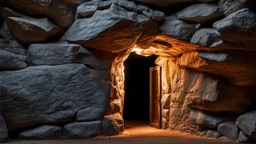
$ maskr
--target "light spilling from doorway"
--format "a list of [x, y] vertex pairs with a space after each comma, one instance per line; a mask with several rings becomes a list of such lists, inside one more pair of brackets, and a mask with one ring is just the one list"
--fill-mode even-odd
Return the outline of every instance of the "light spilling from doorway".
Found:
[[151, 47], [147, 49], [143, 49], [136, 46], [132, 49], [131, 53], [132, 52], [134, 52], [138, 55], [146, 56], [147, 57], [153, 55], [156, 51], [156, 49], [152, 47]]
[[169, 57], [172, 55], [170, 55], [168, 50], [159, 49], [159, 48], [152, 46], [146, 49], [143, 49], [139, 47], [136, 45], [132, 50], [131, 52], [134, 52], [138, 55], [144, 56], [146, 57], [154, 55], [158, 55], [164, 57]]

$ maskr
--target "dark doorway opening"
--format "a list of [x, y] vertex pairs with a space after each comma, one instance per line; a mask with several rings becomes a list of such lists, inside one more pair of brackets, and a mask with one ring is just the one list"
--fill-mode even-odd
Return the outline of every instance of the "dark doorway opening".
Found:
[[157, 57], [155, 55], [147, 57], [138, 55], [134, 53], [131, 53], [127, 60], [124, 62], [125, 68], [125, 88], [124, 113], [124, 120], [143, 121], [149, 123], [149, 119], [150, 115], [149, 108], [150, 98], [149, 85], [150, 81], [149, 74], [150, 67], [153, 67], [157, 65], [155, 65], [155, 61]]

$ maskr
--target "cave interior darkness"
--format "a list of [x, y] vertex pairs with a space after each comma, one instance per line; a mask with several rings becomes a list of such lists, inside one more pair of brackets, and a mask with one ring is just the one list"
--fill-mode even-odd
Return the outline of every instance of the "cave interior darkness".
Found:
[[150, 111], [149, 113], [150, 101], [150, 90], [149, 86], [150, 80], [150, 67], [152, 67], [156, 66], [155, 61], [157, 57], [156, 55], [149, 56], [147, 57], [138, 55], [135, 53], [131, 53], [127, 59], [124, 63], [125, 69], [125, 87], [124, 114], [124, 120], [133, 121], [141, 121], [149, 123]]

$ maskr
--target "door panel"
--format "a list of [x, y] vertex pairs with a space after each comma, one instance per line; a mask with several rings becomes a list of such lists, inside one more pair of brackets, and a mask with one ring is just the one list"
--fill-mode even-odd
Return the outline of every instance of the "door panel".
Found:
[[161, 68], [158, 66], [150, 68], [150, 126], [153, 127], [157, 128], [161, 128], [161, 101], [160, 103], [161, 97]]

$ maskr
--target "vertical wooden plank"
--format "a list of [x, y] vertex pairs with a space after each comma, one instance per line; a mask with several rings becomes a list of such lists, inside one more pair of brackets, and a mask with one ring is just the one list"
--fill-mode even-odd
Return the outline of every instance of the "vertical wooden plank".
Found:
[[160, 103], [161, 97], [161, 70], [160, 66], [158, 66], [150, 68], [150, 126], [153, 127], [157, 128], [161, 128], [161, 101]]

